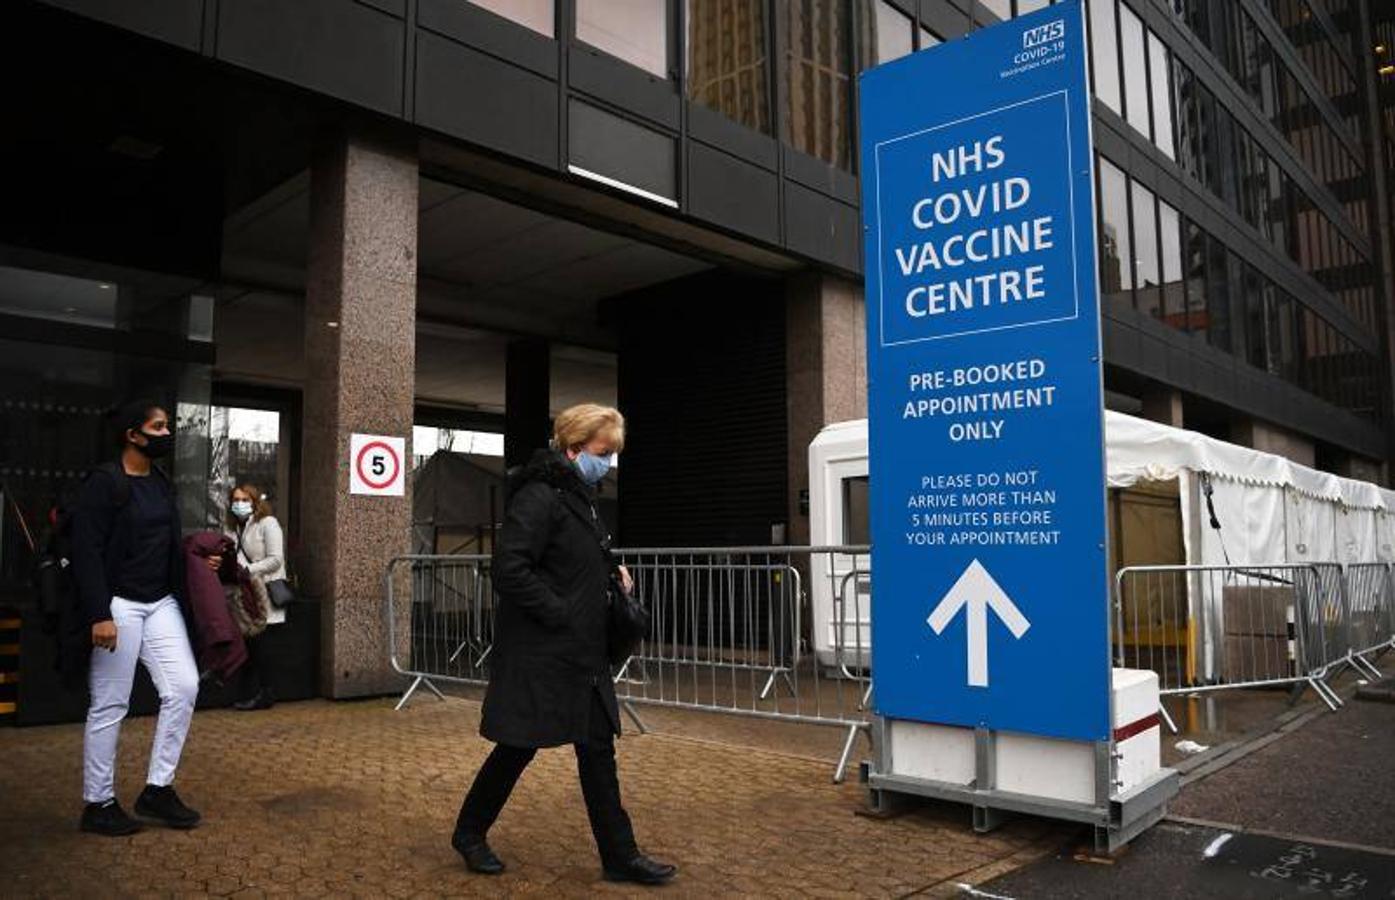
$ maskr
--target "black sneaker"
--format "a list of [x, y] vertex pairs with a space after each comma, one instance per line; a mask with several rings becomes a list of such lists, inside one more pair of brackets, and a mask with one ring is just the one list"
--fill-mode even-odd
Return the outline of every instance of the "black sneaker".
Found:
[[147, 785], [135, 802], [134, 812], [143, 818], [155, 820], [169, 827], [177, 829], [189, 829], [195, 827], [201, 819], [200, 814], [186, 806], [179, 798], [172, 786], [159, 787], [152, 785]]
[[87, 803], [83, 811], [80, 822], [80, 831], [115, 837], [132, 835], [142, 830], [141, 823], [128, 815], [114, 798], [102, 803]]

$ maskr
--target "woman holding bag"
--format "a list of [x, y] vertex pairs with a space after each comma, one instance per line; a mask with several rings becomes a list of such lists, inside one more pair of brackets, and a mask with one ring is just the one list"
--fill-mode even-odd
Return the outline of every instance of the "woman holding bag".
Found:
[[452, 842], [472, 872], [494, 875], [505, 869], [485, 839], [537, 749], [573, 744], [585, 803], [606, 880], [655, 885], [671, 880], [677, 869], [644, 856], [636, 845], [631, 822], [622, 805], [616, 768], [614, 739], [620, 732], [620, 716], [609, 664], [610, 584], [613, 575], [629, 593], [629, 575], [610, 558], [608, 534], [595, 509], [596, 489], [624, 442], [624, 418], [613, 408], [586, 404], [567, 409], [556, 418], [551, 448], [539, 451], [513, 482], [502, 532], [493, 560], [493, 584], [500, 603], [480, 732], [496, 745], [478, 773], [461, 807]]
[[[283, 529], [273, 514], [270, 503], [254, 485], [244, 484], [233, 488], [229, 495], [229, 524], [237, 543], [237, 564], [250, 577], [259, 579], [264, 583], [269, 601], [265, 610], [267, 628], [286, 622], [285, 606], [291, 593], [286, 578]], [[239, 700], [233, 705], [236, 710], [249, 711], [271, 708], [275, 697], [266, 682], [269, 663], [265, 641], [265, 631], [246, 637], [249, 659], [243, 671]]]

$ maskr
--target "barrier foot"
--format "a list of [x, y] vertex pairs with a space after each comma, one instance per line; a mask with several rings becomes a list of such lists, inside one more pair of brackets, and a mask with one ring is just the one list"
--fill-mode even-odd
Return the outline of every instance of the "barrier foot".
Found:
[[397, 703], [395, 707], [395, 711], [401, 711], [418, 689], [423, 685], [439, 699], [444, 701], [445, 697], [442, 693], [426, 676], [418, 675]]
[[650, 733], [647, 728], [630, 702], [625, 701], [620, 704], [622, 709], [628, 716], [632, 720], [640, 734], [643, 735]]
[[1308, 683], [1328, 707], [1331, 711], [1335, 712], [1343, 705], [1342, 702], [1332, 689], [1316, 677], [1308, 678]]
[[841, 784], [845, 781], [847, 769], [859, 734], [863, 727], [859, 725], [853, 725], [849, 727], [847, 736], [833, 776], [833, 784]]
[[1171, 733], [1175, 735], [1180, 732], [1174, 720], [1160, 698], [1158, 711], [1160, 717], [1167, 726]]
[[1353, 655], [1351, 661], [1353, 666], [1376, 680], [1381, 680], [1383, 677], [1382, 673], [1369, 661], [1359, 655]]
[[773, 668], [766, 682], [759, 695], [759, 699], [763, 701], [770, 699], [770, 695], [775, 688], [778, 679], [783, 678], [789, 686], [792, 695], [797, 696], [793, 681], [789, 677], [788, 670], [781, 668]]

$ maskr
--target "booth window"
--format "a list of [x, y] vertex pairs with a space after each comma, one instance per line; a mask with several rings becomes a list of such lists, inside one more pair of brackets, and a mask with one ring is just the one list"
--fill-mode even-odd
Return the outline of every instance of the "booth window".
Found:
[[842, 484], [843, 516], [843, 544], [855, 546], [866, 546], [871, 544], [869, 499], [869, 476], [857, 476], [843, 479]]
[[687, 65], [686, 90], [689, 98], [745, 126], [768, 134], [770, 130], [768, 91], [765, 6], [762, 0], [687, 0]]

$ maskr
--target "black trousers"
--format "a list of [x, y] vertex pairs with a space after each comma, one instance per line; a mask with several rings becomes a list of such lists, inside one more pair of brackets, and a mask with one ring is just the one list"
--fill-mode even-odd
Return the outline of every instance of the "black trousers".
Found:
[[[616, 766], [614, 739], [609, 716], [597, 692], [593, 691], [587, 742], [574, 744], [580, 782], [593, 834], [604, 866], [622, 866], [638, 855], [631, 820], [622, 805]], [[483, 840], [503, 809], [518, 780], [535, 755], [536, 749], [504, 746], [497, 744], [482, 766], [463, 802], [456, 824], [456, 833], [467, 840]]]
[[254, 637], [243, 637], [248, 653], [248, 658], [241, 671], [238, 686], [238, 700], [249, 700], [255, 697], [266, 688], [265, 675], [269, 661], [267, 648], [264, 642], [266, 632], [265, 631]]

